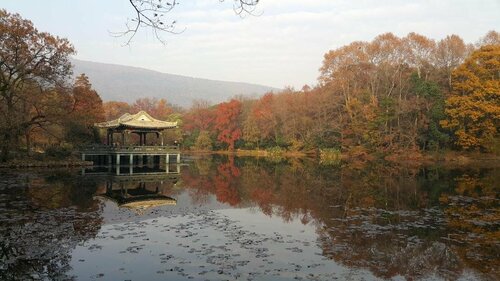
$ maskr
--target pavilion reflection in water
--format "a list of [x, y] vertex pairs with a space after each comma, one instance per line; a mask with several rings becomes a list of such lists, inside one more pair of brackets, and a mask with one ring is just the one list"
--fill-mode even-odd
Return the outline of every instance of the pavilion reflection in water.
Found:
[[88, 178], [92, 177], [101, 180], [102, 186], [97, 190], [96, 195], [116, 203], [120, 207], [142, 210], [153, 207], [169, 205], [176, 205], [176, 199], [169, 196], [179, 180], [180, 176], [180, 164], [161, 164], [155, 161], [150, 161], [149, 164], [120, 166], [118, 165], [96, 166], [82, 169], [82, 175]]

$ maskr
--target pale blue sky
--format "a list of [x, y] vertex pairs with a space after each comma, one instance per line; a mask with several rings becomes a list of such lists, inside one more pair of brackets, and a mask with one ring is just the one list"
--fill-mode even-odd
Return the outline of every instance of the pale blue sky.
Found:
[[169, 73], [213, 79], [256, 83], [278, 87], [289, 85], [299, 88], [305, 84], [314, 84], [325, 52], [356, 40], [370, 40], [380, 33], [392, 32], [399, 36], [403, 36], [413, 31], [435, 39], [440, 39], [450, 34], [459, 34], [466, 42], [474, 43], [489, 30], [500, 30], [500, 0], [424, 0], [420, 1], [398, 0], [361, 0], [357, 1], [335, 0], [261, 0], [258, 9], [263, 15], [256, 17], [251, 16], [242, 19], [234, 14], [231, 0], [221, 3], [217, 0], [184, 0], [170, 15], [172, 20], [177, 20], [179, 28], [187, 28], [181, 35], [166, 35], [167, 47], [158, 43], [149, 31], [144, 31], [136, 37], [131, 46], [123, 47], [124, 38], [113, 38], [108, 31], [122, 31], [127, 18], [134, 16], [127, 0], [0, 0], [0, 7], [18, 13], [34, 22], [38, 29], [69, 39], [75, 46], [78, 52], [76, 58], [93, 61], [136, 66]]

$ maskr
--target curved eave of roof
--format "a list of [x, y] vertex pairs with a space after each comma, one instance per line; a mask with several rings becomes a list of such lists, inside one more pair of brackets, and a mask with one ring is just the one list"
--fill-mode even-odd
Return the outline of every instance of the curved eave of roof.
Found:
[[168, 206], [166, 205], [175, 206], [177, 201], [173, 200], [158, 199], [156, 200], [150, 200], [138, 201], [127, 203], [118, 206], [121, 206], [119, 207], [132, 208], [148, 208], [162, 206]]
[[176, 205], [177, 203], [176, 199], [166, 196], [158, 194], [132, 197], [126, 198], [117, 198], [113, 196], [109, 196], [108, 194], [104, 194], [99, 197], [104, 198], [113, 202], [119, 206], [122, 207], [134, 208], [149, 207], [165, 205]]
[[124, 127], [134, 129], [170, 129], [177, 128], [178, 126], [176, 122], [171, 122], [174, 124], [164, 125], [145, 125], [141, 124], [137, 125], [131, 124], [116, 124], [118, 125], [110, 124], [97, 123], [93, 125], [99, 128], [116, 129], [114, 128]]
[[[95, 123], [94, 126], [100, 128], [105, 128], [112, 129], [117, 128], [121, 126], [129, 128], [135, 128], [139, 129], [143, 128], [148, 129], [168, 129], [177, 128], [178, 126], [177, 122], [169, 122], [156, 119], [150, 116], [147, 112], [143, 111], [139, 111], [138, 113], [132, 115], [127, 113], [123, 115], [117, 119], [105, 122]], [[142, 117], [147, 117], [145, 118], [149, 120], [138, 120]]]

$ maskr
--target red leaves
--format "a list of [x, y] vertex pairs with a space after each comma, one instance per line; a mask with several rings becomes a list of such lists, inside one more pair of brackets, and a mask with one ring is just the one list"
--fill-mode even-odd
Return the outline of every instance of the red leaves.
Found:
[[241, 137], [241, 130], [238, 125], [238, 120], [241, 113], [241, 102], [233, 99], [229, 102], [219, 104], [216, 111], [215, 123], [215, 127], [219, 132], [218, 136], [218, 140], [227, 144], [229, 150], [234, 150], [234, 145], [235, 141]]

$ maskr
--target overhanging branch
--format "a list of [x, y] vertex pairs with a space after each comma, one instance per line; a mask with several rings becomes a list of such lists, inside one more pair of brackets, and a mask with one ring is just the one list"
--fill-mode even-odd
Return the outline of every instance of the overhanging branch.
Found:
[[[111, 32], [112, 35], [116, 37], [126, 37], [127, 39], [125, 45], [130, 45], [133, 39], [140, 29], [146, 28], [151, 30], [157, 40], [166, 45], [166, 41], [162, 38], [162, 34], [179, 34], [184, 32], [185, 28], [180, 30], [176, 28], [176, 20], [171, 20], [167, 19], [167, 14], [173, 10], [179, 4], [179, 0], [128, 0], [134, 12], [134, 17], [130, 19], [126, 22], [126, 30], [119, 32]], [[241, 16], [249, 14], [253, 16], [256, 6], [259, 2], [259, 0], [234, 0], [233, 8], [236, 14]], [[219, 2], [225, 2], [225, 0], [219, 0]]]

